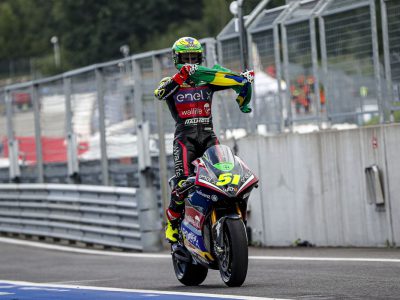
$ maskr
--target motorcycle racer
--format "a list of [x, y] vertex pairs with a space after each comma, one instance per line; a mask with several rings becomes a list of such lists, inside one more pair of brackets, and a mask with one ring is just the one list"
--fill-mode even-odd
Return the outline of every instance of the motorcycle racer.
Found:
[[[173, 145], [173, 154], [175, 175], [177, 184], [171, 194], [170, 205], [166, 211], [167, 223], [165, 234], [168, 241], [172, 243], [177, 242], [178, 230], [181, 215], [183, 211], [185, 194], [179, 191], [185, 189], [186, 179], [194, 172], [194, 167], [191, 162], [202, 155], [209, 147], [220, 143], [213, 130], [211, 106], [214, 92], [233, 87], [204, 82], [197, 84], [191, 80], [190, 76], [196, 73], [203, 61], [203, 47], [197, 39], [190, 37], [182, 37], [173, 44], [172, 55], [175, 66], [179, 71], [171, 77], [166, 77], [162, 79], [154, 93], [158, 100], [165, 100], [176, 123]], [[238, 97], [237, 101], [242, 112], [247, 113], [251, 112], [249, 105], [251, 94], [251, 87], [254, 77], [254, 71], [247, 71], [240, 74], [245, 80]]]

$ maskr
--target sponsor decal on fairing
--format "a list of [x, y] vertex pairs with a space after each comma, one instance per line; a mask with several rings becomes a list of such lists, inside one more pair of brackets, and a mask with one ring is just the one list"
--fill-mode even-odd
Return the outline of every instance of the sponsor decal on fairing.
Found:
[[245, 188], [246, 188], [249, 183], [254, 179], [255, 179], [254, 175], [251, 175], [241, 187], [240, 188], [239, 187], [238, 194]]
[[203, 222], [204, 222], [204, 216], [203, 214], [192, 207], [186, 207], [185, 210], [185, 220], [195, 228], [200, 230]]

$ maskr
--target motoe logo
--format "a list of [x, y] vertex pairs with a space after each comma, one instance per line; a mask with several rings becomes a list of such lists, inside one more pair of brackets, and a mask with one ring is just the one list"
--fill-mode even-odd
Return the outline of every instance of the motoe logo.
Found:
[[211, 98], [212, 92], [208, 87], [198, 87], [194, 88], [183, 88], [178, 91], [174, 96], [175, 102], [180, 103], [185, 103], [199, 101], [207, 101]]

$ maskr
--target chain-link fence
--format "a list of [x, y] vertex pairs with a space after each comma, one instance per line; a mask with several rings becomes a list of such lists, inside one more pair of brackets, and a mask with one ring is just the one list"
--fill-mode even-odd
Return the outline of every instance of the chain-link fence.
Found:
[[283, 118], [287, 113], [286, 108], [283, 112], [283, 101], [285, 101], [284, 91], [286, 90], [286, 84], [282, 83], [281, 58], [279, 44], [279, 22], [285, 14], [286, 5], [275, 9], [265, 10], [258, 16], [248, 30], [248, 37], [250, 49], [250, 55], [255, 71], [255, 77], [254, 88], [255, 92], [253, 102], [252, 100], [254, 110], [253, 117], [259, 131], [278, 132], [282, 129]]
[[327, 113], [331, 123], [348, 123], [360, 125], [367, 123], [375, 116], [379, 116], [381, 112], [381, 99], [379, 83], [380, 77], [378, 54], [377, 30], [373, 20], [375, 16], [374, 1], [362, 0], [341, 1], [330, 1], [320, 16], [321, 27], [320, 32], [321, 40], [326, 41], [322, 51], [325, 72], [323, 79], [327, 104]]
[[[262, 9], [246, 18], [248, 49], [250, 65], [256, 72], [252, 105], [254, 109], [251, 114], [242, 114], [238, 108], [233, 91], [216, 92], [212, 106], [215, 129], [221, 138], [252, 133], [278, 133], [304, 124], [314, 126], [347, 123], [357, 126], [387, 121], [388, 112], [398, 110], [400, 101], [400, 30], [400, 3], [396, 0], [380, 0], [382, 27], [376, 24], [375, 0], [301, 0], [273, 9]], [[158, 169], [162, 178], [172, 175], [172, 143], [175, 125], [166, 104], [155, 99], [153, 93], [160, 79], [172, 75], [177, 71], [172, 61], [170, 48], [139, 54], [123, 59], [67, 72], [59, 76], [8, 86], [0, 90], [0, 181], [40, 182], [100, 184], [122, 186], [138, 186], [138, 157], [145, 148], [149, 155], [152, 167]], [[212, 38], [201, 40], [205, 50], [206, 64], [210, 68], [216, 63], [240, 73], [242, 63], [237, 22], [233, 19], [219, 34], [216, 41]]]
[[283, 65], [285, 82], [287, 83], [286, 95], [287, 97], [288, 124], [304, 121], [309, 122], [312, 120], [317, 123], [324, 105], [320, 103], [320, 88], [318, 82], [319, 75], [317, 61], [318, 60], [316, 48], [316, 30], [313, 15], [323, 1], [313, 0], [295, 2], [289, 10], [282, 23]]
[[65, 99], [63, 91], [63, 81], [59, 79], [52, 82], [41, 85], [37, 88], [38, 94], [38, 109], [39, 124], [41, 139], [41, 148], [43, 165], [45, 169], [43, 172], [44, 180], [46, 182], [64, 182], [67, 177], [67, 170], [64, 166], [64, 164], [67, 160], [67, 149], [65, 141], [66, 123], [66, 118]]
[[393, 113], [400, 110], [400, 2], [393, 0], [380, 0], [381, 7], [382, 25], [383, 36], [385, 72], [385, 83], [387, 84], [382, 87], [387, 93], [387, 100], [385, 104], [390, 112], [392, 119], [393, 117]]
[[[218, 63], [224, 67], [235, 72], [242, 72], [242, 65], [240, 47], [240, 39], [238, 29], [239, 23], [237, 19], [232, 19], [225, 27], [217, 37]], [[214, 100], [217, 104], [220, 115], [219, 117], [221, 121], [220, 126], [222, 136], [227, 136], [229, 137], [233, 130], [244, 129], [251, 131], [251, 120], [242, 114], [234, 103], [235, 95], [233, 91], [229, 90], [225, 90], [218, 93], [216, 99]]]
[[13, 80], [20, 79], [20, 80], [24, 79], [29, 78], [31, 77], [32, 61], [31, 59], [11, 59], [7, 60], [0, 60], [0, 83], [8, 81], [9, 82], [13, 82]]

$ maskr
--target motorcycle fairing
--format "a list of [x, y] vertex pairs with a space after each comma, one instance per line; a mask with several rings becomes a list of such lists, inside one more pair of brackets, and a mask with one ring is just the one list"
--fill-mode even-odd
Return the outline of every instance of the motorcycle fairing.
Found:
[[208, 149], [201, 158], [197, 159], [194, 163], [197, 168], [195, 184], [212, 190], [221, 194], [232, 198], [237, 196], [252, 185], [257, 183], [258, 179], [241, 159], [233, 154], [231, 149], [224, 145], [216, 145]]
[[181, 225], [181, 229], [184, 240], [184, 245], [189, 248], [199, 256], [200, 256], [202, 261], [206, 263], [209, 263], [214, 260], [212, 256], [208, 251], [205, 244], [202, 234], [202, 230], [204, 223], [206, 214], [208, 213], [211, 203], [209, 198], [203, 196], [207, 196], [203, 191], [198, 190], [185, 200], [185, 216]]
[[[184, 218], [181, 224], [181, 231], [184, 245], [198, 263], [204, 264], [209, 267], [215, 266], [216, 260], [211, 252], [210, 245], [206, 242], [207, 235], [204, 235], [206, 218], [210, 213], [212, 207], [218, 203], [226, 203], [227, 200], [233, 204], [236, 202], [247, 201], [248, 196], [252, 188], [259, 180], [242, 161], [235, 155], [229, 147], [222, 145], [217, 145], [209, 148], [202, 157], [195, 160], [194, 163], [196, 167], [195, 190], [185, 200], [185, 213]], [[214, 227], [210, 231], [219, 231]], [[240, 218], [239, 214], [234, 218]], [[222, 220], [218, 224], [223, 224]], [[234, 208], [238, 206], [233, 205]]]

